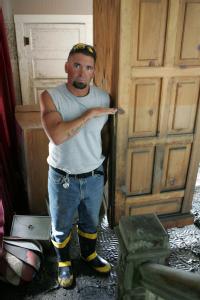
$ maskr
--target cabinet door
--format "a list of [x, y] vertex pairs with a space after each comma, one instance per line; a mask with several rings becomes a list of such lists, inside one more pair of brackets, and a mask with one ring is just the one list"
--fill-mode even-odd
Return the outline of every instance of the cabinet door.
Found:
[[34, 128], [26, 130], [25, 129], [24, 136], [26, 166], [26, 170], [28, 195], [29, 209], [31, 213], [38, 214], [47, 214], [47, 209], [45, 201], [47, 198], [48, 193], [47, 192], [47, 188], [48, 166], [47, 162], [48, 150], [48, 140], [45, 133], [43, 129], [37, 128]]
[[116, 223], [122, 215], [150, 213], [154, 212], [161, 215], [189, 213], [191, 206], [192, 196], [198, 165], [199, 156], [198, 152], [200, 131], [199, 116], [199, 78], [200, 70], [199, 51], [200, 1], [135, 0], [137, 1], [125, 0], [121, 2], [120, 42], [118, 100], [117, 105], [125, 109], [125, 115], [117, 115], [116, 146], [116, 168], [115, 211]]
[[47, 188], [48, 166], [47, 162], [48, 150], [48, 145], [49, 141], [42, 127], [40, 117], [40, 112], [35, 108], [33, 112], [33, 107], [29, 106], [17, 106], [16, 109], [15, 117], [21, 129], [23, 134], [23, 138], [22, 142], [23, 146], [22, 151], [23, 155], [22, 159], [23, 163], [23, 170], [24, 180], [26, 184], [27, 191], [28, 197], [28, 204], [30, 213], [35, 214], [47, 214], [47, 209], [45, 201], [47, 197]]

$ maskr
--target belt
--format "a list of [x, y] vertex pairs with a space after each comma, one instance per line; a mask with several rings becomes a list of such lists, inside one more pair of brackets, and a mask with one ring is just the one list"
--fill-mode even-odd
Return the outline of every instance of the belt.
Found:
[[82, 178], [86, 178], [92, 176], [94, 176], [96, 174], [102, 175], [104, 174], [103, 172], [98, 170], [99, 169], [96, 169], [90, 172], [79, 174], [70, 174], [64, 171], [57, 168], [55, 168], [51, 166], [52, 169], [56, 172], [60, 174], [65, 176], [68, 175], [70, 177], [79, 179]]

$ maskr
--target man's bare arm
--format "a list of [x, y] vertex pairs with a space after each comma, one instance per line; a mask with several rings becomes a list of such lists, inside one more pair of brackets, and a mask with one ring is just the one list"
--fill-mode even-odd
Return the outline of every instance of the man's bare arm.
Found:
[[57, 110], [50, 96], [47, 91], [44, 91], [41, 96], [40, 103], [41, 115], [41, 119], [43, 127], [48, 137], [53, 143], [57, 145], [61, 144], [65, 141], [72, 137], [79, 132], [82, 127], [92, 118], [107, 114], [115, 114], [117, 110], [112, 108], [107, 108], [99, 107], [93, 108], [88, 110], [79, 117], [71, 121], [63, 121], [63, 120], [60, 114]]

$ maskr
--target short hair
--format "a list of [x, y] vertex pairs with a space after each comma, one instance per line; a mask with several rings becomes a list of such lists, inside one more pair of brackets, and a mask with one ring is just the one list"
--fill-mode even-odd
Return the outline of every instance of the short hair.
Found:
[[69, 53], [69, 57], [74, 54], [77, 53], [81, 53], [85, 55], [93, 57], [93, 58], [96, 63], [96, 52], [93, 46], [87, 44], [81, 43], [77, 43], [79, 44], [75, 44], [72, 48]]

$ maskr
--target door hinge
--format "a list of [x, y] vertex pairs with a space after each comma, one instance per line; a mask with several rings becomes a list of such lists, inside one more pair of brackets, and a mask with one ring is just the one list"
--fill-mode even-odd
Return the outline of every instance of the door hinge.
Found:
[[24, 46], [25, 46], [29, 45], [29, 37], [24, 36]]

